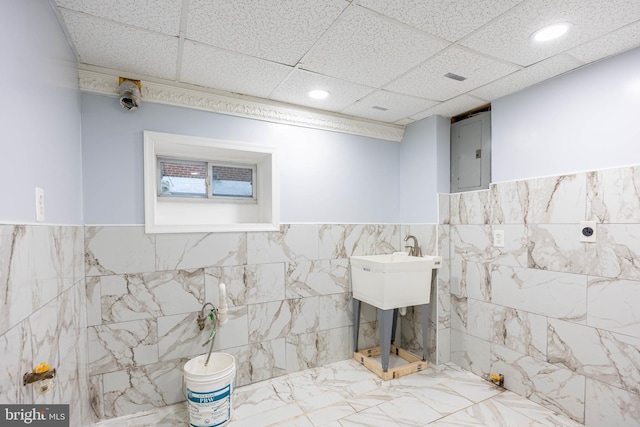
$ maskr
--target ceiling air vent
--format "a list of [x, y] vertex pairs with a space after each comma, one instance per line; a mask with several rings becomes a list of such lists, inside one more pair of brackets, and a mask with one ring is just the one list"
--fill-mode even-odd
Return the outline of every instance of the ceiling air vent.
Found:
[[448, 73], [444, 75], [445, 77], [458, 81], [462, 81], [466, 80], [466, 77], [461, 76], [453, 73]]

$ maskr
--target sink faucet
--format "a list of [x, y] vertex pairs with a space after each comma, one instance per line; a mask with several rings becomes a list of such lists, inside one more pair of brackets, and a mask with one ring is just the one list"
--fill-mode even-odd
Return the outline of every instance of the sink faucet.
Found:
[[409, 249], [409, 256], [422, 257], [422, 252], [421, 248], [418, 244], [417, 238], [415, 236], [411, 235], [407, 235], [404, 240], [406, 243], [409, 239], [413, 239], [413, 246], [408, 245], [404, 247]]

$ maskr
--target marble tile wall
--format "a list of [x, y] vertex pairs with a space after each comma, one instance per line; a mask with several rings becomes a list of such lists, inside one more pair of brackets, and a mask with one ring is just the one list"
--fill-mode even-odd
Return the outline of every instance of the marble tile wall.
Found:
[[[225, 351], [236, 357], [239, 386], [349, 358], [353, 350], [353, 331], [348, 256], [388, 253], [403, 249], [402, 237], [409, 232], [417, 236], [426, 254], [435, 251], [437, 236], [435, 225], [333, 225], [301, 224], [282, 226], [280, 232], [268, 232], [146, 235], [142, 226], [85, 227], [85, 260], [87, 295], [89, 371], [93, 419], [112, 418], [182, 401], [182, 367], [188, 359], [207, 351], [208, 332], [197, 329], [196, 315], [206, 301], [218, 304], [218, 283], [226, 283], [229, 302], [229, 321], [218, 330], [213, 351]], [[376, 315], [372, 307], [363, 305], [359, 337], [361, 348], [378, 345]], [[416, 331], [410, 316], [402, 320], [405, 329]], [[437, 317], [433, 317], [433, 352], [435, 348]], [[414, 339], [412, 345], [421, 349], [422, 343]]]
[[[640, 167], [626, 167], [568, 175], [494, 184], [488, 190], [450, 195], [451, 274], [450, 281], [451, 307], [451, 361], [478, 374], [503, 373], [507, 388], [555, 410], [559, 410], [589, 427], [608, 425], [632, 426], [640, 419], [640, 302]], [[582, 243], [579, 238], [579, 221], [596, 220], [597, 243]], [[492, 233], [495, 229], [504, 230], [505, 247], [494, 247]]]
[[450, 201], [450, 196], [443, 194], [438, 194], [438, 201], [439, 220], [438, 231], [438, 244], [439, 248], [438, 253], [443, 259], [443, 264], [439, 272], [438, 307], [438, 341], [437, 345], [438, 363], [446, 363], [451, 361], [451, 302], [450, 295], [452, 260]]
[[[70, 403], [70, 425], [89, 425], [91, 417], [88, 397], [88, 373], [86, 297], [84, 277], [84, 242], [83, 227], [60, 226], [0, 225], [0, 355], [0, 402], [12, 404], [47, 404]], [[22, 377], [40, 362], [46, 362], [58, 372], [52, 390], [44, 395], [36, 394], [32, 385], [23, 386]]]

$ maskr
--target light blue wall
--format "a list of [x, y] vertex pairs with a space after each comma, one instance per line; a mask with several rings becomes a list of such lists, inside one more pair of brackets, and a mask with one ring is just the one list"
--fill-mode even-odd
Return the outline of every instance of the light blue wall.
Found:
[[515, 94], [496, 100], [492, 104], [492, 181], [497, 182], [640, 164], [640, 53], [640, 48], [633, 50], [544, 82]]
[[78, 88], [77, 63], [52, 10], [48, 2], [43, 0], [1, 0], [0, 5], [0, 48], [3, 58], [0, 74], [2, 85], [2, 100], [0, 108], [0, 181], [3, 191], [0, 207], [0, 222], [23, 223], [35, 223], [35, 186], [45, 190], [45, 224], [82, 224], [82, 192], [80, 122], [80, 97]]
[[438, 116], [432, 116], [406, 126], [404, 136], [401, 144], [399, 182], [400, 190], [400, 223], [437, 223], [437, 192], [449, 192], [449, 157], [450, 135], [448, 119]]
[[82, 97], [82, 127], [85, 224], [144, 224], [143, 179], [143, 131], [147, 130], [253, 143], [278, 147], [280, 158], [281, 202], [281, 223], [398, 223], [398, 173], [400, 144], [396, 142], [254, 120], [185, 108], [149, 103], [144, 104], [136, 111], [127, 111], [121, 108], [116, 98], [84, 93]]

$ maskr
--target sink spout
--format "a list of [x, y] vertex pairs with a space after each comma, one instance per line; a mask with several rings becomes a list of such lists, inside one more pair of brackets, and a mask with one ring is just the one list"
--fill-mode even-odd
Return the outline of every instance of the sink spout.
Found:
[[422, 252], [421, 248], [418, 244], [418, 241], [416, 237], [412, 235], [407, 235], [404, 240], [406, 242], [410, 239], [414, 240], [413, 241], [413, 245], [408, 245], [404, 247], [409, 249], [409, 256], [422, 257]]

